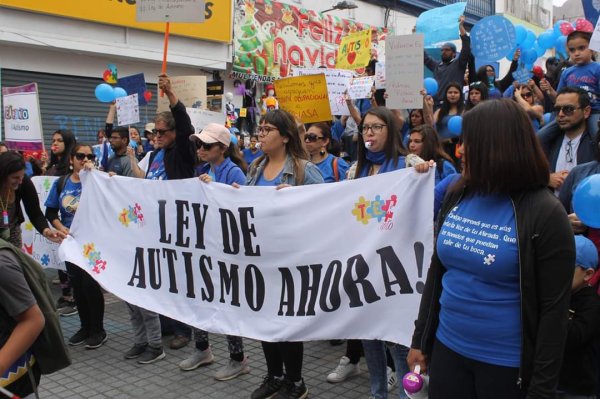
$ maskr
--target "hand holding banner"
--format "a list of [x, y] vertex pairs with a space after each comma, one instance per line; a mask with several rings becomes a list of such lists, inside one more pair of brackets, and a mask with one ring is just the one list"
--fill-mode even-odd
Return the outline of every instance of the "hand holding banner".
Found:
[[290, 112], [304, 123], [331, 121], [332, 119], [325, 75], [322, 74], [318, 75], [312, 75], [300, 76], [276, 80], [274, 83], [278, 98], [280, 108]]

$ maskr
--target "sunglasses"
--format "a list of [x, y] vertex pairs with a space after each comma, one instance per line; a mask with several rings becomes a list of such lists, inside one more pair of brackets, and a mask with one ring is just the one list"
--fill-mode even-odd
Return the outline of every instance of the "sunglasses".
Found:
[[74, 156], [77, 160], [82, 161], [87, 158], [87, 160], [92, 161], [93, 161], [96, 159], [96, 155], [94, 154], [76, 153]]
[[577, 109], [581, 109], [581, 107], [577, 107], [572, 105], [566, 105], [564, 106], [555, 106], [553, 109], [556, 114], [558, 114], [562, 111], [563, 114], [567, 116], [571, 116], [575, 111]]
[[522, 93], [521, 96], [525, 98], [527, 98], [532, 97], [532, 93], [530, 92], [528, 93]]
[[152, 132], [154, 134], [161, 136], [165, 135], [168, 132], [172, 130], [173, 129], [153, 129]]
[[212, 147], [219, 143], [206, 143], [198, 139], [197, 141], [198, 145], [198, 148], [202, 148], [208, 151], [212, 149]]
[[303, 141], [313, 143], [319, 141], [317, 140], [322, 140], [325, 138], [321, 136], [321, 137], [314, 134], [306, 134]]

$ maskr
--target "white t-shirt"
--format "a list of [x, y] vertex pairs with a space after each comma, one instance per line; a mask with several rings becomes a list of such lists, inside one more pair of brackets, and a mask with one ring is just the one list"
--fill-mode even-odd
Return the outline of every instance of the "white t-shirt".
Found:
[[150, 151], [146, 153], [143, 159], [138, 162], [138, 167], [146, 174], [148, 170], [149, 162], [150, 157], [153, 152], [154, 151]]
[[574, 168], [577, 164], [577, 153], [581, 138], [583, 133], [572, 139], [570, 139], [565, 135], [563, 139], [556, 163], [555, 171], [557, 172], [565, 170], [569, 171]]

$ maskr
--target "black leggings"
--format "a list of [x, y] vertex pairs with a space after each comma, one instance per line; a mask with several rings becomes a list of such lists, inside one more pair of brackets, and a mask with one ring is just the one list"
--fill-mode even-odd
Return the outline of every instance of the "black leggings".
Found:
[[290, 381], [297, 382], [302, 379], [303, 344], [303, 342], [268, 342], [262, 341], [262, 345], [267, 365], [268, 373], [273, 376], [279, 377], [284, 375], [283, 367], [285, 364], [285, 375]]
[[95, 333], [104, 331], [103, 323], [104, 309], [104, 297], [99, 284], [86, 272], [74, 264], [66, 262], [66, 266], [73, 290], [73, 294], [78, 311], [81, 323], [81, 328], [85, 330], [89, 333]]
[[459, 398], [464, 399], [520, 399], [525, 397], [525, 392], [519, 389], [517, 385], [518, 375], [518, 368], [498, 366], [466, 358], [453, 351], [436, 339], [434, 345], [429, 368], [429, 399]]

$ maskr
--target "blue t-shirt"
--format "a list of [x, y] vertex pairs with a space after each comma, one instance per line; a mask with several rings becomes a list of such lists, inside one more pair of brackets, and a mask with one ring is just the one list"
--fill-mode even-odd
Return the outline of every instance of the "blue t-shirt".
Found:
[[436, 244], [439, 258], [446, 270], [442, 280], [441, 308], [436, 336], [442, 343], [462, 356], [489, 364], [510, 367], [518, 367], [520, 363], [521, 337], [519, 260], [514, 209], [508, 195], [474, 195], [464, 199], [449, 212], [439, 233]]
[[323, 177], [325, 183], [328, 183], [345, 180], [347, 171], [349, 167], [346, 161], [341, 158], [337, 157], [337, 164], [338, 176], [339, 180], [336, 180], [333, 168], [333, 162], [336, 157], [332, 154], [328, 154], [328, 156], [322, 161], [316, 164], [320, 171]]
[[157, 180], [168, 180], [164, 163], [164, 152], [163, 148], [156, 153], [156, 155], [149, 167], [146, 175], [146, 179]]
[[249, 166], [256, 158], [264, 154], [263, 153], [260, 149], [256, 153], [252, 153], [252, 151], [248, 148], [247, 148], [243, 150], [243, 155], [244, 159]]
[[277, 186], [281, 183], [281, 179], [283, 175], [283, 168], [278, 175], [272, 180], [268, 180], [265, 178], [263, 173], [260, 174], [257, 180], [255, 185], [258, 186]]
[[562, 73], [557, 88], [557, 92], [566, 86], [580, 87], [587, 92], [590, 98], [592, 110], [595, 111], [600, 111], [600, 64], [593, 61], [584, 65], [575, 65], [568, 68]]
[[436, 185], [441, 181], [447, 177], [453, 174], [457, 173], [456, 169], [452, 163], [447, 160], [441, 160], [437, 162], [442, 162], [441, 171], [440, 170], [436, 164], [435, 179], [435, 183]]
[[51, 188], [45, 203], [46, 208], [51, 208], [58, 209], [60, 214], [60, 221], [65, 227], [70, 228], [72, 222], [79, 203], [82, 189], [82, 185], [81, 182], [77, 183], [73, 182], [70, 177], [66, 178], [63, 190], [59, 193], [57, 193], [58, 187], [57, 187], [59, 179], [55, 180]]

